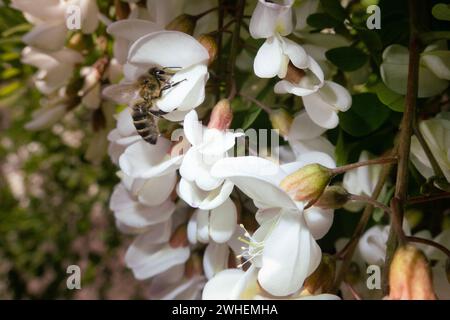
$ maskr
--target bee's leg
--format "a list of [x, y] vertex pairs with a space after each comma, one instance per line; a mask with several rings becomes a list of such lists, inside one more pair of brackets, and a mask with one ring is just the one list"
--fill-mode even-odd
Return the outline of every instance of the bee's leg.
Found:
[[183, 80], [178, 81], [174, 83], [170, 82], [165, 85], [161, 88], [161, 92], [167, 90], [176, 86], [185, 81], [187, 81], [187, 79], [183, 79]]
[[154, 116], [159, 117], [168, 113], [169, 112], [167, 112], [160, 110], [149, 110], [149, 113]]
[[167, 72], [165, 73], [171, 74], [175, 74], [176, 72], [169, 69], [182, 69], [182, 67], [166, 67], [162, 68], [163, 71], [170, 70]]

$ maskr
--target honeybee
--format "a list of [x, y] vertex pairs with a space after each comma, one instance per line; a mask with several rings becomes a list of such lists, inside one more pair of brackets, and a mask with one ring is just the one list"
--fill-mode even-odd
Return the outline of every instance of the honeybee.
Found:
[[151, 144], [156, 144], [159, 134], [157, 123], [157, 118], [167, 113], [157, 109], [155, 104], [158, 99], [162, 97], [163, 92], [176, 86], [187, 79], [174, 82], [171, 81], [172, 76], [175, 74], [174, 67], [159, 68], [153, 67], [145, 74], [139, 77], [136, 82], [113, 85], [107, 88], [104, 93], [107, 96], [118, 102], [132, 105], [132, 117], [134, 125], [139, 135], [147, 142]]

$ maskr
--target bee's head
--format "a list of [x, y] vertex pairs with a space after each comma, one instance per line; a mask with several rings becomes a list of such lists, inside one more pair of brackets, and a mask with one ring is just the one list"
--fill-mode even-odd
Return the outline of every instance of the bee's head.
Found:
[[150, 75], [155, 76], [157, 77], [162, 75], [165, 74], [165, 71], [161, 69], [156, 67], [153, 67], [148, 71]]

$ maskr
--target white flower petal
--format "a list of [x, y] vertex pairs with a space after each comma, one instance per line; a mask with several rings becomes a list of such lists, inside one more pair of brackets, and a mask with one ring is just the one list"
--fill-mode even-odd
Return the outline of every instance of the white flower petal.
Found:
[[277, 296], [284, 296], [295, 293], [301, 288], [305, 279], [316, 269], [320, 262], [321, 258], [321, 251], [308, 229], [301, 215], [295, 212], [290, 212], [286, 211], [281, 214], [277, 224], [266, 240], [264, 246], [262, 267], [259, 272], [258, 277], [259, 282], [264, 289], [271, 294]]
[[149, 178], [166, 174], [177, 169], [181, 160], [182, 156], [173, 157], [166, 159], [167, 153], [170, 147], [170, 142], [166, 139], [160, 137], [156, 145], [152, 145], [142, 140], [139, 141], [129, 146], [119, 159], [119, 163], [122, 171], [129, 176], [137, 178]]
[[165, 271], [174, 266], [180, 264], [185, 263], [189, 257], [190, 252], [189, 247], [172, 248], [167, 244], [158, 244], [156, 245], [146, 242], [145, 234], [137, 237], [127, 251], [125, 257], [125, 261], [128, 267], [131, 268], [136, 279], [141, 280], [146, 279]]
[[210, 279], [220, 272], [226, 269], [228, 265], [229, 249], [226, 244], [218, 244], [211, 241], [206, 248], [203, 259], [203, 268], [206, 278]]
[[207, 50], [196, 40], [192, 37], [184, 33], [176, 31], [158, 31], [139, 38], [130, 48], [128, 59], [130, 63], [150, 65], [164, 67], [172, 67], [187, 68], [193, 65], [200, 64], [206, 64], [209, 58]]
[[64, 45], [67, 33], [67, 30], [64, 21], [53, 21], [55, 22], [42, 23], [38, 25], [34, 26], [34, 28], [23, 37], [22, 41], [28, 45], [44, 50], [53, 51], [62, 49]]
[[157, 107], [161, 110], [166, 112], [170, 112], [174, 110], [187, 111], [197, 107], [205, 100], [205, 85], [208, 78], [207, 66], [201, 64], [197, 64], [179, 71], [170, 79], [174, 83], [180, 82], [179, 84], [163, 93], [162, 97], [156, 102]]
[[279, 74], [282, 67], [284, 61], [282, 49], [280, 41], [277, 37], [272, 37], [267, 39], [258, 51], [254, 61], [254, 71], [257, 76], [261, 78], [270, 78], [274, 77]]
[[291, 33], [293, 28], [293, 15], [292, 10], [293, 0], [285, 0], [280, 4], [263, 0], [259, 0], [251, 18], [249, 29], [250, 33], [253, 38], [268, 38], [278, 33], [285, 36]]
[[234, 233], [236, 227], [237, 221], [237, 212], [236, 207], [233, 202], [228, 198], [225, 202], [216, 208], [211, 210], [210, 216], [209, 227], [209, 233], [212, 240], [218, 243], [223, 243], [229, 240]]
[[312, 139], [318, 137], [324, 133], [326, 129], [316, 124], [311, 120], [306, 111], [303, 111], [296, 115], [291, 125], [288, 137], [289, 137], [289, 140], [296, 139], [303, 140], [307, 140]]
[[138, 192], [138, 198], [140, 202], [146, 205], [151, 206], [155, 206], [160, 204], [167, 200], [170, 196], [174, 189], [177, 181], [177, 176], [175, 170], [166, 175], [156, 177], [148, 179], [141, 188]]
[[332, 209], [321, 209], [314, 206], [304, 211], [304, 217], [307, 225], [314, 239], [318, 240], [325, 236], [332, 226], [334, 214]]

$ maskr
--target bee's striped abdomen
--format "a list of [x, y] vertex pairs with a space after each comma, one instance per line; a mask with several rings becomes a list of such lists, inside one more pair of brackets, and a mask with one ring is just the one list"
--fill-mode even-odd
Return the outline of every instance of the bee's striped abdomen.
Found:
[[159, 135], [157, 126], [156, 122], [154, 118], [148, 111], [149, 108], [145, 102], [141, 102], [133, 105], [132, 117], [135, 127], [139, 135], [147, 142], [151, 144], [156, 144]]

